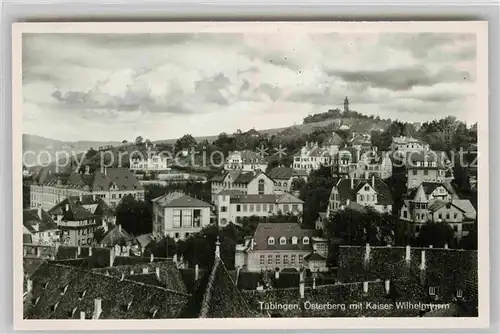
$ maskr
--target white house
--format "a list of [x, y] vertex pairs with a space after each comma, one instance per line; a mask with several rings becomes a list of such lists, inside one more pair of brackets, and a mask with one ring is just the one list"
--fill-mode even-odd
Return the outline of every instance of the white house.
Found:
[[390, 213], [392, 210], [393, 201], [390, 189], [386, 183], [380, 179], [373, 176], [368, 179], [340, 179], [332, 188], [327, 209], [326, 216], [328, 217], [330, 213], [342, 209], [352, 203], [355, 203], [363, 207], [371, 207], [381, 213]]
[[306, 143], [306, 145], [298, 152], [294, 155], [293, 168], [297, 170], [306, 170], [309, 174], [312, 170], [316, 170], [323, 166], [329, 166], [331, 162], [331, 158], [330, 147], [319, 146], [318, 143]]
[[224, 167], [225, 170], [235, 170], [250, 171], [254, 171], [258, 170], [265, 171], [268, 165], [266, 160], [262, 156], [255, 152], [248, 150], [242, 151], [236, 151], [230, 152], [225, 162]]
[[61, 232], [57, 224], [47, 212], [41, 208], [29, 209], [23, 210], [23, 239], [24, 243], [41, 244], [53, 244], [59, 241]]
[[217, 195], [216, 206], [219, 226], [225, 226], [231, 222], [236, 224], [240, 224], [242, 218], [254, 216], [267, 217], [280, 213], [285, 214], [292, 214], [301, 217], [303, 210], [303, 201], [287, 193], [279, 195], [272, 194], [270, 195], [247, 195], [234, 191], [222, 191]]
[[203, 201], [189, 196], [180, 192], [172, 192], [159, 197], [152, 200], [153, 206], [153, 235], [156, 237], [162, 237], [169, 236], [177, 240], [181, 240], [187, 238], [190, 234], [198, 232], [204, 227], [210, 224], [210, 213], [211, 205]]
[[218, 193], [223, 190], [235, 190], [240, 191], [244, 194], [257, 194], [261, 195], [270, 194], [274, 194], [274, 183], [276, 182], [265, 173], [259, 170], [251, 172], [244, 172], [240, 170], [233, 171], [225, 171], [222, 173], [214, 176], [211, 180], [211, 188], [212, 202], [215, 202]]

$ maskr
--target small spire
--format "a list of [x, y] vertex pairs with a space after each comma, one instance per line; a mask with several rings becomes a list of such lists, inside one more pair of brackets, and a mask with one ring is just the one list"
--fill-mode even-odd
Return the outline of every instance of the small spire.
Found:
[[220, 244], [221, 244], [219, 240], [219, 236], [217, 236], [216, 246], [215, 253], [215, 259], [220, 258]]

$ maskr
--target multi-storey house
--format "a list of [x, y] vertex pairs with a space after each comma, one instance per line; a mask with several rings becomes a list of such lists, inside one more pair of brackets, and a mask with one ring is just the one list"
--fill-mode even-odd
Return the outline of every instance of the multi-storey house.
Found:
[[331, 155], [329, 147], [319, 146], [318, 143], [308, 143], [298, 152], [294, 156], [293, 168], [299, 170], [304, 170], [310, 173], [311, 171], [319, 169], [322, 166], [329, 166], [331, 162]]
[[[100, 227], [103, 223], [99, 223], [98, 217], [93, 213], [91, 208], [87, 207], [87, 209], [79, 200], [75, 200], [71, 197], [68, 197], [49, 210], [48, 212], [55, 220], [61, 232], [60, 238], [62, 243], [69, 245], [79, 246], [82, 245], [92, 245], [94, 238], [94, 233], [96, 229]], [[98, 210], [99, 203], [93, 211]]]
[[373, 175], [378, 178], [383, 179], [389, 178], [392, 174], [393, 167], [389, 152], [378, 152], [376, 147], [374, 147], [369, 150], [363, 152], [358, 163], [358, 167], [350, 177], [356, 177], [355, 174], [360, 175], [368, 173], [369, 176]]
[[157, 150], [155, 144], [151, 147], [146, 145], [146, 150], [141, 152], [137, 151], [131, 152], [129, 156], [129, 167], [131, 171], [157, 172], [170, 170], [169, 163], [169, 156]]
[[314, 238], [314, 230], [307, 229], [303, 229], [296, 223], [260, 223], [257, 227], [254, 235], [246, 240], [244, 244], [236, 246], [235, 263], [235, 267], [251, 272], [270, 271], [281, 270], [291, 268], [299, 269], [312, 267], [312, 271], [327, 271], [325, 250], [326, 248], [326, 241], [319, 238]]
[[242, 151], [236, 151], [230, 152], [226, 160], [224, 165], [224, 169], [229, 171], [236, 170], [245, 171], [247, 172], [260, 170], [264, 172], [267, 168], [267, 162], [262, 156], [255, 152], [248, 150]]
[[345, 147], [332, 157], [332, 162], [331, 167], [333, 176], [341, 178], [350, 177], [357, 178], [365, 174], [359, 168], [359, 164], [361, 156], [361, 150], [356, 149], [352, 147]]
[[296, 170], [290, 167], [279, 166], [271, 170], [268, 174], [270, 178], [274, 180], [274, 193], [279, 194], [291, 191], [291, 187], [294, 180], [298, 179], [302, 179], [307, 181], [307, 174], [302, 170]]
[[393, 137], [391, 145], [391, 152], [393, 153], [397, 152], [406, 155], [407, 152], [414, 152], [429, 151], [429, 145], [421, 143], [420, 141], [412, 137], [400, 136], [398, 137]]
[[69, 196], [92, 195], [102, 198], [110, 205], [114, 207], [119, 203], [124, 196], [131, 195], [138, 200], [144, 200], [144, 189], [132, 172], [126, 168], [105, 168], [91, 172], [88, 165], [83, 173], [76, 170], [68, 175], [62, 175], [53, 173], [52, 169], [48, 168], [39, 175], [38, 179], [30, 187], [30, 206], [33, 208], [41, 207], [47, 211]]
[[60, 240], [60, 231], [57, 225], [49, 214], [44, 210], [38, 208], [36, 209], [29, 209], [23, 210], [23, 242], [33, 244], [54, 244]]
[[214, 176], [211, 180], [211, 198], [212, 202], [215, 202], [218, 193], [223, 190], [235, 190], [240, 191], [245, 194], [257, 194], [261, 195], [270, 194], [274, 194], [274, 187], [275, 181], [265, 173], [259, 170], [251, 172], [244, 172], [240, 170], [233, 171], [225, 171], [220, 174]]
[[449, 160], [444, 152], [426, 151], [419, 152], [412, 152], [407, 155], [406, 167], [407, 171], [407, 188], [412, 189], [417, 187], [424, 182], [437, 182], [442, 183], [446, 181], [450, 181], [453, 177], [449, 163]]
[[411, 191], [400, 210], [399, 218], [404, 221], [411, 222], [414, 234], [418, 236], [421, 228], [428, 222], [440, 222], [447, 223], [454, 229], [456, 238], [459, 239], [468, 234], [474, 226], [477, 215], [475, 209], [469, 200], [459, 199], [455, 191], [449, 183], [427, 182], [423, 182], [415, 189]]
[[218, 222], [218, 226], [225, 226], [230, 223], [240, 224], [241, 220], [245, 217], [257, 216], [260, 217], [267, 217], [278, 214], [291, 214], [297, 216], [301, 219], [303, 210], [303, 201], [287, 193], [279, 195], [246, 195], [236, 191], [221, 191], [217, 197], [216, 203]]
[[393, 201], [390, 189], [386, 183], [380, 179], [373, 176], [368, 179], [345, 179], [339, 179], [336, 184], [332, 187], [326, 214], [327, 218], [331, 212], [339, 210], [352, 203], [356, 203], [358, 206], [365, 207], [371, 207], [381, 213], [389, 213], [392, 211]]
[[339, 151], [345, 143], [345, 142], [340, 135], [339, 135], [335, 132], [333, 132], [331, 137], [326, 141], [325, 146], [329, 148], [330, 154], [332, 156], [338, 153]]
[[187, 238], [191, 234], [199, 232], [204, 227], [210, 224], [211, 205], [201, 200], [189, 196], [181, 192], [172, 192], [159, 197], [152, 200], [153, 206], [153, 237], [162, 237], [169, 236], [177, 240], [181, 240]]

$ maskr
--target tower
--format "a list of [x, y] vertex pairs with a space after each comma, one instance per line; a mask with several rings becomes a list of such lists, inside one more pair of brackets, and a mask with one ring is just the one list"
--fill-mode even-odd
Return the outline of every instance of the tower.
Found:
[[349, 110], [349, 101], [347, 95], [344, 100], [344, 111], [346, 114]]

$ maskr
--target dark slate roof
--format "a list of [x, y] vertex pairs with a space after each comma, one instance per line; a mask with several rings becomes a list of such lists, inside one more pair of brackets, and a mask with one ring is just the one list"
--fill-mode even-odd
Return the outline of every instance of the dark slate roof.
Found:
[[310, 174], [305, 170], [301, 170], [293, 169], [292, 174], [294, 176], [304, 176], [306, 177]]
[[249, 183], [255, 178], [263, 172], [259, 171], [255, 171], [257, 172], [243, 172], [239, 173], [238, 177], [235, 179], [234, 183], [243, 184], [247, 184]]
[[[42, 209], [40, 211], [41, 217], [38, 216], [40, 210], [36, 209], [27, 209], [23, 211], [23, 225], [32, 233], [58, 229], [58, 227], [51, 217], [49, 213]], [[33, 225], [37, 225], [38, 224], [37, 230]]]
[[[315, 231], [312, 229], [303, 229], [296, 223], [259, 223], [256, 229], [253, 240], [254, 240], [253, 250], [305, 250], [312, 249], [312, 237]], [[287, 239], [286, 244], [280, 246], [279, 237], [284, 237]], [[309, 237], [309, 243], [303, 245], [302, 238], [306, 236]], [[275, 241], [273, 245], [268, 244], [268, 237], [274, 237]], [[298, 243], [293, 245], [291, 241], [292, 237], [298, 237]]]
[[344, 141], [340, 135], [339, 135], [335, 132], [333, 132], [332, 137], [329, 138], [327, 142], [328, 145], [341, 145]]
[[70, 197], [68, 197], [56, 205], [52, 209], [48, 210], [51, 215], [57, 215], [57, 216], [61, 215], [63, 221], [79, 221], [84, 220], [91, 219], [95, 218], [93, 214], [81, 204], [77, 202]]
[[316, 252], [312, 252], [310, 253], [304, 257], [304, 260], [309, 261], [322, 261], [327, 259]]
[[114, 210], [107, 204], [105, 200], [97, 196], [93, 195], [82, 195], [80, 196], [71, 196], [70, 198], [76, 203], [81, 205], [86, 208], [96, 216], [99, 217], [111, 217], [115, 215]]
[[[424, 192], [427, 196], [431, 194], [437, 188], [441, 186], [445, 188], [451, 195], [455, 195], [456, 193], [452, 186], [448, 183], [430, 182], [422, 182], [421, 185], [424, 191]], [[418, 191], [418, 187], [416, 188], [411, 190], [409, 194], [409, 198], [415, 198], [416, 192]]]
[[267, 195], [243, 195], [236, 197], [231, 198], [231, 203], [274, 203], [287, 204], [285, 203], [294, 204], [301, 204], [305, 202], [289, 194], [273, 195], [275, 194], [269, 194]]
[[220, 258], [216, 258], [212, 267], [200, 280], [195, 291], [186, 305], [186, 307], [182, 314], [182, 317], [193, 318], [191, 317], [202, 318], [236, 318], [255, 317], [257, 313], [252, 311], [233, 281], [223, 262]]
[[152, 200], [152, 202], [157, 204], [163, 207], [210, 207], [210, 204], [203, 201], [191, 197], [183, 193], [179, 192], [172, 192], [159, 197]]
[[227, 171], [223, 171], [222, 173], [214, 175], [211, 180], [211, 181], [216, 182], [223, 182], [228, 173]]
[[[356, 195], [359, 190], [367, 183], [371, 188], [372, 184], [372, 180], [360, 179], [355, 179], [353, 183], [353, 188], [351, 188], [351, 179], [339, 179], [336, 185], [337, 189], [342, 200], [345, 201], [348, 199], [352, 202], [352, 201], [356, 201]], [[393, 203], [392, 195], [390, 189], [386, 183], [382, 180], [378, 178], [375, 178], [374, 188], [377, 193], [377, 205], [392, 205]]]
[[273, 179], [280, 180], [289, 180], [293, 175], [293, 169], [289, 167], [276, 167], [269, 172], [269, 176]]
[[112, 276], [108, 276], [82, 269], [50, 263], [44, 263], [31, 277], [33, 284], [33, 291], [28, 301], [28, 305], [25, 312], [24, 317], [28, 319], [79, 319], [81, 311], [85, 312], [86, 318], [91, 318], [94, 310], [94, 299], [101, 298], [102, 312], [99, 319], [137, 319], [160, 318], [177, 318], [179, 313], [189, 298], [187, 294]]
[[153, 239], [151, 234], [144, 234], [136, 237], [136, 239], [138, 243], [141, 247], [146, 247]]
[[113, 228], [108, 230], [105, 234], [100, 243], [104, 244], [108, 246], [121, 245], [130, 242], [132, 242], [134, 239], [129, 233], [119, 226], [118, 225]]
[[156, 274], [157, 273], [149, 273], [145, 274], [138, 274], [130, 275], [126, 276], [127, 279], [146, 284], [152, 286], [165, 287], [165, 285], [161, 282]]
[[58, 181], [63, 185], [70, 188], [77, 188], [89, 191], [109, 191], [115, 184], [118, 190], [143, 190], [143, 188], [134, 174], [128, 168], [106, 168], [104, 171], [98, 170], [90, 174], [72, 172], [69, 176], [61, 176], [57, 177], [53, 174], [43, 175], [40, 178], [40, 183], [47, 185], [57, 185]]

